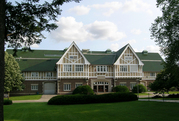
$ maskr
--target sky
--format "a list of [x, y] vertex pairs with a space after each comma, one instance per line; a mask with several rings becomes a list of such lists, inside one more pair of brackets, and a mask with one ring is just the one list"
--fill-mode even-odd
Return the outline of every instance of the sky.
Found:
[[159, 52], [159, 48], [156, 42], [150, 38], [150, 34], [151, 36], [150, 29], [151, 25], [157, 17], [157, 16], [161, 16], [161, 12], [159, 8], [156, 7], [156, 0], [83, 0], [78, 3], [74, 2], [65, 3], [61, 6], [62, 12], [58, 18], [56, 23], [59, 27], [55, 30], [50, 32], [51, 33], [43, 32], [46, 39], [41, 40], [43, 41], [38, 45], [32, 45], [31, 47], [32, 49], [51, 50], [62, 50], [69, 46], [74, 41], [80, 49], [89, 49], [92, 51], [104, 51], [110, 49], [113, 51], [117, 51], [125, 45], [129, 43], [136, 52], [140, 52], [144, 50], [151, 52]]

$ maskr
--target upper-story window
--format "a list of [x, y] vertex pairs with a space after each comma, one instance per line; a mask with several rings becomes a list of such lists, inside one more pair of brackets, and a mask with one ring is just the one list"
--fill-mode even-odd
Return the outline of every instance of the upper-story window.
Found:
[[32, 72], [31, 75], [33, 77], [38, 77], [39, 75], [39, 73], [37, 72]]
[[130, 65], [130, 72], [138, 72], [138, 65]]
[[75, 65], [75, 71], [79, 72], [83, 72], [84, 68], [84, 66], [82, 65]]
[[127, 65], [120, 65], [120, 71], [123, 72], [127, 72], [128, 68], [127, 70]]
[[108, 67], [106, 66], [96, 66], [97, 72], [107, 72], [108, 71]]
[[76, 60], [77, 59], [77, 55], [69, 55], [69, 59], [72, 60]]
[[53, 76], [52, 72], [46, 72], [46, 77], [52, 77]]
[[133, 58], [134, 57], [130, 54], [128, 54], [126, 53], [124, 57], [124, 60], [132, 60]]
[[65, 65], [62, 67], [64, 67], [63, 71], [66, 72], [71, 72], [72, 70], [72, 65]]
[[155, 73], [150, 73], [150, 76], [156, 76]]

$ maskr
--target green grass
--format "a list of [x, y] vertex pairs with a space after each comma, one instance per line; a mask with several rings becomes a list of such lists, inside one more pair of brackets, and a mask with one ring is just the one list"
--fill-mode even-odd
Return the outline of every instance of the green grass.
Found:
[[[139, 96], [148, 95], [147, 91], [146, 93], [139, 93]], [[138, 95], [138, 93], [134, 93], [137, 95]], [[149, 95], [151, 95], [150, 93]]]
[[4, 115], [5, 121], [53, 121], [57, 120], [64, 121], [102, 121], [106, 120], [115, 121], [178, 121], [179, 119], [178, 113], [179, 111], [179, 103], [154, 102], [150, 102], [132, 101], [134, 102], [129, 102], [109, 103], [97, 104], [75, 105], [47, 105], [47, 103], [15, 103], [12, 105], [5, 105], [4, 108]]
[[[25, 96], [13, 96], [8, 99], [15, 101], [16, 100], [36, 100], [40, 99], [42, 95], [27, 95]], [[6, 99], [8, 98], [3, 98]]]

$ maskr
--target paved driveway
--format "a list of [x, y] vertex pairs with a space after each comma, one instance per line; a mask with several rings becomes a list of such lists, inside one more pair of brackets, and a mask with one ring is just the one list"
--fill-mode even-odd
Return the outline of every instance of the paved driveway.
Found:
[[24, 103], [37, 102], [48, 102], [49, 99], [55, 96], [58, 96], [56, 95], [42, 95], [42, 97], [38, 100], [25, 100], [13, 101], [13, 103]]

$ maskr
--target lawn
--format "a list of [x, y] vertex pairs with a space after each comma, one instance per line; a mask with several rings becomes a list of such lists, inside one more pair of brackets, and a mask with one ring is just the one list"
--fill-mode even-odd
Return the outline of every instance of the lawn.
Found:
[[179, 111], [179, 103], [154, 102], [149, 102], [133, 101], [131, 102], [107, 103], [99, 104], [74, 105], [47, 105], [47, 103], [15, 103], [12, 105], [5, 105], [4, 108], [5, 121], [53, 121], [57, 120], [64, 121], [102, 121], [106, 120], [115, 121], [165, 121], [178, 121], [179, 119], [178, 113]]
[[[13, 96], [8, 99], [15, 101], [16, 100], [39, 100], [40, 99], [42, 95], [26, 95], [24, 96]], [[3, 98], [6, 99], [8, 98]]]

